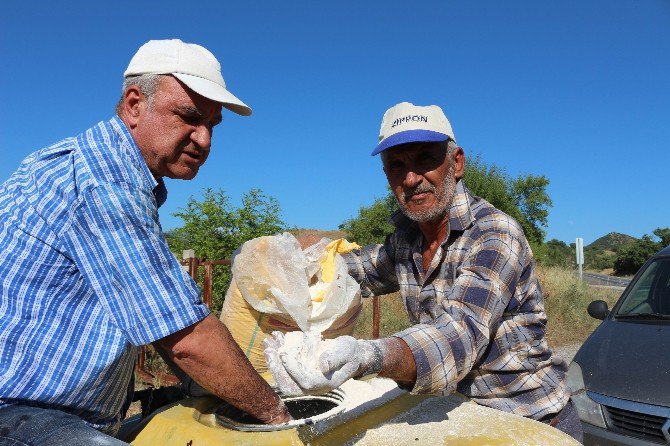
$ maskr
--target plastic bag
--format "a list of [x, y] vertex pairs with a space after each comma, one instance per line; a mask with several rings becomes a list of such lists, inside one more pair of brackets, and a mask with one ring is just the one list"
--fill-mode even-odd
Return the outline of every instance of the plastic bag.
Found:
[[243, 244], [240, 251], [235, 257], [232, 269], [234, 281], [245, 300], [258, 312], [271, 314], [288, 315], [303, 332], [311, 331], [321, 333], [327, 329], [353, 305], [359, 305], [361, 301], [359, 284], [348, 274], [346, 262], [339, 254], [357, 246], [342, 240], [332, 241], [324, 238], [316, 244], [309, 247], [303, 252], [297, 239], [288, 232], [280, 235], [255, 238]]

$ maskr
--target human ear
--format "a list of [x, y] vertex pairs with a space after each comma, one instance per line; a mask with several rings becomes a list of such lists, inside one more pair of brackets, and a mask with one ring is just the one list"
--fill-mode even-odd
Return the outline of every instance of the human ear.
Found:
[[133, 129], [137, 126], [144, 103], [144, 96], [136, 85], [131, 85], [125, 92], [123, 97], [122, 106], [123, 113], [130, 128]]
[[461, 147], [457, 147], [454, 151], [452, 160], [454, 168], [454, 175], [456, 179], [461, 179], [464, 173], [465, 159], [465, 155], [463, 150]]

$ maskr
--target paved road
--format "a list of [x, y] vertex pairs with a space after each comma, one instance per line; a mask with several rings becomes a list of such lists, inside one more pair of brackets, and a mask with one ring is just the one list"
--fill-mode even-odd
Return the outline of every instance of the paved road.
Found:
[[610, 276], [602, 274], [587, 272], [583, 272], [583, 280], [592, 285], [597, 285], [612, 286], [624, 288], [627, 286], [631, 279], [630, 278], [626, 278]]

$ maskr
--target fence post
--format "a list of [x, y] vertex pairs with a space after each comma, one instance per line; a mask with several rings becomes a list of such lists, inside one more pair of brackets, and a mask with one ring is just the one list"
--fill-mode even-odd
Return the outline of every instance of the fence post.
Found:
[[374, 340], [379, 338], [380, 313], [380, 309], [379, 296], [373, 296], [373, 332], [372, 334]]
[[189, 260], [189, 265], [190, 269], [189, 274], [193, 279], [193, 280], [197, 282], [198, 276], [198, 270], [200, 262], [200, 259], [199, 259], [195, 257], [190, 259]]
[[213, 264], [209, 261], [204, 262], [205, 272], [203, 283], [203, 299], [208, 308], [212, 308], [213, 269]]

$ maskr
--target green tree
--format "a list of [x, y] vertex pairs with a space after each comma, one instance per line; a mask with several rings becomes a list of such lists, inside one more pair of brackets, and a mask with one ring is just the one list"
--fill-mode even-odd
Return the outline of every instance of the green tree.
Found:
[[556, 239], [552, 239], [545, 243], [542, 250], [543, 256], [539, 258], [538, 253], [534, 251], [535, 257], [545, 265], [550, 266], [559, 266], [565, 268], [570, 268], [574, 266], [575, 260], [575, 254], [574, 250], [564, 242]]
[[644, 263], [659, 250], [670, 245], [670, 228], [656, 228], [652, 233], [659, 241], [655, 241], [651, 235], [644, 235], [641, 239], [630, 242], [621, 249], [619, 251], [614, 262], [615, 275], [630, 275], [635, 274]]
[[523, 217], [520, 222], [528, 239], [537, 243], [541, 243], [544, 239], [546, 232], [542, 229], [547, 226], [548, 214], [548, 209], [553, 204], [546, 191], [549, 181], [546, 177], [542, 176], [526, 175], [515, 179], [511, 181], [511, 191], [516, 205], [519, 209]]
[[590, 251], [584, 250], [584, 267], [588, 270], [602, 271], [607, 269], [614, 268], [614, 264], [616, 260], [616, 253], [606, 252], [608, 251], [602, 252]]
[[[180, 208], [174, 215], [183, 221], [184, 225], [165, 234], [171, 250], [180, 256], [184, 249], [193, 249], [197, 257], [214, 260], [230, 258], [233, 252], [246, 241], [256, 237], [276, 234], [287, 228], [280, 216], [281, 211], [277, 200], [257, 189], [253, 189], [243, 195], [241, 207], [237, 208], [232, 205], [228, 196], [221, 190], [213, 190], [209, 188], [204, 190], [201, 201], [191, 195], [185, 208]], [[214, 275], [212, 308], [216, 314], [220, 312], [224, 296], [230, 282], [231, 274], [229, 268], [220, 266]]]
[[464, 177], [465, 184], [472, 193], [485, 199], [499, 209], [517, 220], [522, 227], [527, 238], [534, 248], [541, 244], [544, 240], [545, 232], [543, 228], [547, 226], [548, 214], [548, 208], [552, 207], [552, 202], [546, 191], [549, 181], [545, 176], [528, 175], [512, 178], [501, 168], [493, 164], [489, 166], [482, 162], [478, 155], [466, 162]]
[[389, 222], [389, 218], [399, 207], [393, 194], [390, 190], [386, 197], [374, 201], [372, 205], [368, 206], [362, 206], [357, 217], [350, 219], [339, 225], [339, 229], [346, 231], [350, 239], [363, 246], [374, 243], [383, 243], [387, 235], [393, 232], [394, 228]]
[[659, 250], [660, 244], [656, 242], [648, 235], [644, 235], [641, 239], [629, 243], [618, 252], [614, 265], [614, 270], [616, 275], [634, 275], [644, 263], [654, 254]]
[[660, 245], [659, 249], [670, 245], [670, 228], [658, 228], [653, 231], [654, 235], [660, 239]]
[[482, 197], [498, 209], [509, 215], [521, 223], [523, 216], [520, 209], [515, 202], [515, 198], [511, 192], [511, 180], [504, 170], [494, 164], [490, 165], [486, 165], [481, 159], [479, 155], [466, 161], [463, 180], [470, 192], [477, 196]]

